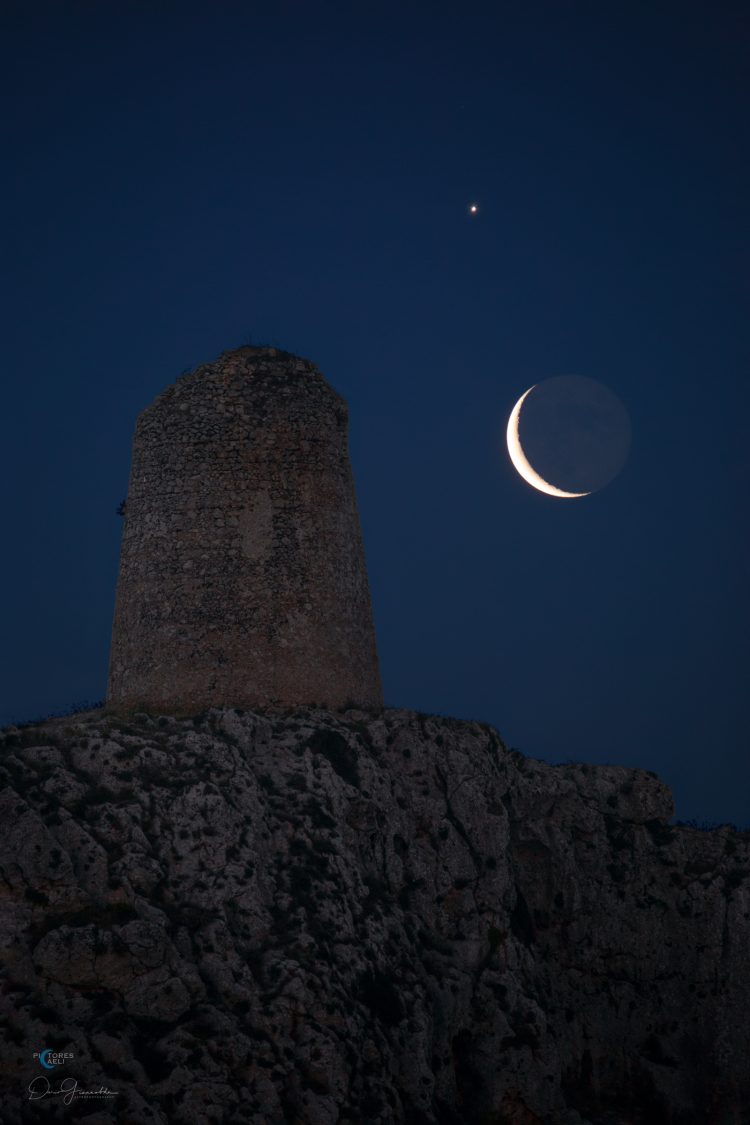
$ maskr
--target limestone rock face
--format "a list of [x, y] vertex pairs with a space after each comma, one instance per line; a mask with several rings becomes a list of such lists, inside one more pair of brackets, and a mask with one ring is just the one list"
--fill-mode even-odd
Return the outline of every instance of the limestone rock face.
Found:
[[[30, 1121], [29, 1083], [74, 1078], [83, 1090], [106, 1088], [91, 1122], [354, 1125], [511, 1123], [517, 1125], [740, 1124], [750, 1119], [750, 845], [749, 834], [670, 827], [672, 796], [655, 776], [624, 767], [549, 766], [507, 751], [489, 726], [401, 712], [212, 710], [191, 719], [138, 715], [128, 723], [100, 712], [3, 733], [1, 758], [4, 787], [0, 795], [1, 943], [7, 1033], [0, 1059], [3, 1121]], [[31, 1055], [45, 1047], [74, 1055], [50, 1076]], [[57, 1121], [75, 1114], [52, 1092], [41, 1107]]]
[[347, 406], [312, 363], [272, 348], [243, 347], [178, 379], [140, 415], [136, 427], [122, 541], [107, 698], [111, 704], [193, 712], [210, 705], [270, 705], [383, 706], [364, 552], [347, 444]]

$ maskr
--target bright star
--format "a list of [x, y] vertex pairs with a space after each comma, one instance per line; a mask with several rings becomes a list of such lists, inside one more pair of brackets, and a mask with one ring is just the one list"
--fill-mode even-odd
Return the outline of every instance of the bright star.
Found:
[[478, 213], [478, 205], [475, 203], [470, 204], [468, 209], [470, 214], [474, 215]]

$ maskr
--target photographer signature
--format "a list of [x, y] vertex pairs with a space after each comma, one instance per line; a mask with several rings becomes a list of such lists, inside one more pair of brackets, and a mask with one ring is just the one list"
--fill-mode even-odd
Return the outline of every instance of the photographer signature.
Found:
[[54, 1089], [47, 1078], [40, 1075], [29, 1084], [29, 1100], [36, 1100], [49, 1096], [62, 1096], [64, 1104], [70, 1105], [74, 1098], [82, 1098], [115, 1097], [118, 1093], [103, 1086], [96, 1090], [79, 1090], [77, 1080], [73, 1078], [67, 1078], [61, 1081], [59, 1087]]

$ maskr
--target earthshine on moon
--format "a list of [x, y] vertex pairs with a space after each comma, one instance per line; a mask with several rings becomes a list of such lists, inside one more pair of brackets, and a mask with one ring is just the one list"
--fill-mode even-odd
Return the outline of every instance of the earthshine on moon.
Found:
[[551, 496], [562, 498], [576, 498], [589, 495], [589, 492], [570, 492], [559, 489], [547, 481], [532, 467], [523, 450], [520, 439], [519, 430], [519, 424], [521, 411], [524, 401], [534, 388], [535, 384], [522, 395], [515, 405], [509, 417], [506, 434], [508, 450], [512, 463], [520, 476], [536, 489]]

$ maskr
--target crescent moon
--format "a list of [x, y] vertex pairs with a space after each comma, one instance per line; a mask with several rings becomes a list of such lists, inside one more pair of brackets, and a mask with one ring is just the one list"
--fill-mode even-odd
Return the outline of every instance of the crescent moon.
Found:
[[43, 1066], [48, 1069], [54, 1069], [54, 1065], [47, 1061], [47, 1056], [51, 1055], [51, 1049], [46, 1049], [42, 1051], [40, 1057], [40, 1061]]
[[562, 498], [576, 498], [589, 495], [589, 492], [570, 492], [559, 489], [547, 481], [538, 473], [534, 469], [526, 457], [520, 441], [519, 429], [520, 413], [524, 401], [537, 384], [534, 384], [522, 395], [515, 405], [509, 417], [506, 435], [508, 450], [512, 463], [519, 474], [525, 481], [538, 490], [551, 496]]

